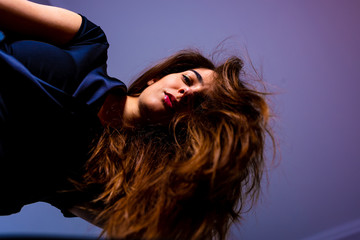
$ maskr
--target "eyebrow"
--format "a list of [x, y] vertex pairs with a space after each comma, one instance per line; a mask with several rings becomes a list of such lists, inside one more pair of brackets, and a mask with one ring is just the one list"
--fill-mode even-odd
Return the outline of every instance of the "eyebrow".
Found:
[[196, 76], [199, 82], [203, 85], [204, 83], [203, 84], [203, 79], [201, 75], [196, 71], [192, 69], [189, 71], [192, 71]]

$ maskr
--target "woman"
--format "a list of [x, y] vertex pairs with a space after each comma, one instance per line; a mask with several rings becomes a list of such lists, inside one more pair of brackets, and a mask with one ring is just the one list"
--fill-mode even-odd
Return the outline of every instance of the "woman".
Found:
[[125, 84], [105, 74], [108, 44], [102, 30], [84, 17], [64, 9], [41, 5], [22, 0], [0, 0], [0, 25], [6, 35], [0, 46], [1, 79], [0, 84], [0, 130], [1, 190], [5, 196], [0, 201], [0, 215], [18, 212], [23, 205], [39, 201], [48, 202], [62, 210], [65, 216], [76, 215], [102, 227], [107, 236], [116, 238], [173, 239], [198, 239], [214, 237], [224, 239], [231, 222], [239, 219], [245, 205], [255, 201], [259, 192], [264, 163], [264, 141], [268, 129], [269, 109], [263, 94], [251, 88], [240, 78], [243, 74], [243, 63], [238, 57], [229, 58], [224, 64], [217, 66], [196, 51], [181, 51], [146, 71], [126, 90]]

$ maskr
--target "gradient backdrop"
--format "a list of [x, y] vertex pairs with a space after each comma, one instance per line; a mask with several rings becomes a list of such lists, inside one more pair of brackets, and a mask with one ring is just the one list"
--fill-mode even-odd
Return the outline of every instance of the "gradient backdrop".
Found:
[[[360, 234], [360, 153], [360, 109], [359, 105], [360, 79], [360, 1], [355, 0], [333, 1], [271, 1], [199, 0], [168, 1], [70, 0], [37, 0], [40, 2], [68, 8], [84, 15], [102, 27], [107, 34], [110, 43], [109, 74], [128, 83], [145, 67], [183, 48], [196, 47], [208, 53], [227, 37], [232, 37], [226, 44], [241, 53], [246, 46], [252, 60], [257, 67], [262, 67], [265, 79], [270, 85], [269, 89], [280, 93], [272, 100], [277, 116], [275, 128], [279, 142], [281, 161], [278, 167], [272, 169], [269, 173], [270, 184], [264, 191], [262, 200], [242, 225], [233, 228], [230, 239], [322, 239], [330, 239], [342, 235]], [[63, 218], [59, 211], [46, 204], [39, 203], [24, 207], [21, 213], [6, 217], [0, 217], [0, 236], [6, 234], [47, 234], [67, 236], [96, 236], [100, 230], [78, 218], [72, 219]]]

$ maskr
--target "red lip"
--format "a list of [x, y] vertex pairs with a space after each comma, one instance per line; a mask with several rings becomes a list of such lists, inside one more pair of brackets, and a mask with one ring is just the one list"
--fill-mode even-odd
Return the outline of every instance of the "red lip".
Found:
[[171, 108], [173, 108], [175, 106], [176, 100], [174, 96], [172, 94], [165, 92], [164, 101], [164, 102], [166, 105], [167, 106]]
[[165, 93], [164, 100], [165, 105], [171, 108], [173, 107], [171, 100], [171, 98], [166, 94]]

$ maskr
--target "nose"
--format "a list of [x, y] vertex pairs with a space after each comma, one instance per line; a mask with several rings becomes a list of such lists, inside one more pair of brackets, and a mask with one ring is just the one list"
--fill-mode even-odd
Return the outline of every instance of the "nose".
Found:
[[184, 88], [180, 88], [178, 91], [180, 99], [179, 99], [181, 103], [185, 104], [190, 102], [192, 97], [194, 93], [192, 89], [189, 87], [182, 87]]

